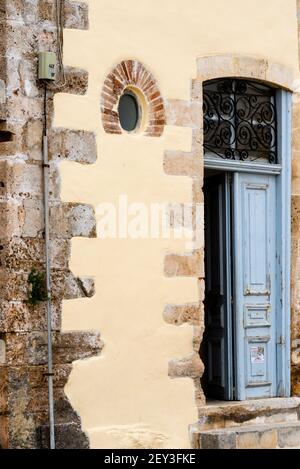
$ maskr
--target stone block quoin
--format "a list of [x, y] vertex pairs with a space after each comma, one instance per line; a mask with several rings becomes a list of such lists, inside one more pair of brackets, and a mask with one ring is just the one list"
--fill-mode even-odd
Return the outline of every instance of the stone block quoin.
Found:
[[[204, 274], [203, 245], [186, 254], [166, 253], [164, 260], [164, 275], [169, 278], [176, 277], [190, 277], [195, 278], [198, 284], [199, 302], [182, 304], [166, 304], [163, 315], [166, 322], [175, 326], [186, 323], [193, 327], [193, 341], [191, 345], [192, 353], [188, 356], [178, 359], [170, 358], [168, 373], [170, 378], [190, 377], [193, 381], [195, 392], [195, 402], [198, 407], [202, 406], [205, 399], [201, 388], [200, 381], [204, 368], [199, 353], [204, 327], [203, 299], [204, 295]], [[165, 150], [163, 164], [164, 172], [171, 177], [176, 176], [190, 177], [192, 182], [192, 204], [203, 203], [202, 189], [203, 181], [202, 134], [202, 96], [195, 97], [192, 92], [190, 101], [168, 99], [166, 103], [166, 125], [190, 128], [192, 133], [192, 142], [190, 151], [173, 150], [169, 148]], [[193, 225], [195, 229], [196, 204], [193, 212]]]

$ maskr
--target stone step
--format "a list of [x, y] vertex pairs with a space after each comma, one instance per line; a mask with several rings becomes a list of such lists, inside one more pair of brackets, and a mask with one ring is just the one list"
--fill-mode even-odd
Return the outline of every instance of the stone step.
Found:
[[198, 434], [198, 443], [200, 449], [274, 449], [293, 448], [300, 447], [300, 421], [288, 423], [287, 422], [270, 425], [250, 425], [242, 427], [236, 427], [213, 430], [200, 431]]
[[204, 406], [199, 409], [199, 419], [195, 429], [198, 432], [204, 430], [217, 429], [229, 427], [242, 426], [251, 424], [255, 425], [279, 423], [284, 422], [296, 422], [300, 417], [300, 397], [291, 397], [289, 398], [271, 398], [255, 400], [230, 402], [218, 401], [213, 401]]

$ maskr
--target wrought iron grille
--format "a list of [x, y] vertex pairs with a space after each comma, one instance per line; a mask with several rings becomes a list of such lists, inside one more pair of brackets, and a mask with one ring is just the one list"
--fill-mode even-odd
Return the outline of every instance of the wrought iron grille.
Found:
[[277, 120], [275, 90], [263, 84], [239, 79], [226, 79], [211, 80], [204, 83], [203, 96], [204, 130], [204, 151], [206, 155], [216, 155], [224, 159], [244, 161], [254, 161], [260, 159], [273, 163], [277, 163]]

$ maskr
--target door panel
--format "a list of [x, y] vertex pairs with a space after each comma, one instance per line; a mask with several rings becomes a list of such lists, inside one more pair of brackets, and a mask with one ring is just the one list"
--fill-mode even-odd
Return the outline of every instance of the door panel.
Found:
[[206, 323], [205, 334], [207, 365], [205, 373], [206, 379], [207, 394], [211, 397], [232, 400], [232, 329], [230, 281], [230, 202], [229, 181], [227, 173], [208, 179], [205, 183], [204, 191], [205, 195], [205, 240], [206, 244], [205, 251], [206, 279], [205, 312]]
[[241, 400], [252, 398], [271, 397], [276, 396], [276, 230], [275, 221], [276, 191], [275, 176], [240, 173], [234, 173], [234, 298], [236, 353], [236, 399]]
[[244, 289], [245, 295], [258, 294], [269, 294], [268, 275], [268, 257], [269, 253], [267, 248], [268, 216], [267, 218], [268, 204], [267, 199], [269, 194], [265, 185], [253, 184], [243, 182], [242, 208], [242, 223], [244, 227], [244, 247], [243, 251], [244, 261]]

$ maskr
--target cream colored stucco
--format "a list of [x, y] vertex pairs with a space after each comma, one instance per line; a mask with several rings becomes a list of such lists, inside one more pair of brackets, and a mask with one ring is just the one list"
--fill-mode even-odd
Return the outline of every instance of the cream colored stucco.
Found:
[[[106, 135], [103, 130], [100, 112], [100, 97], [102, 85], [106, 75], [115, 64], [124, 59], [130, 58], [139, 60], [152, 72], [157, 80], [164, 99], [190, 99], [191, 79], [196, 76], [196, 58], [203, 55], [232, 53], [261, 57], [296, 70], [298, 66], [296, 4], [294, 0], [163, 0], [115, 0], [90, 0], [90, 31], [65, 30], [64, 60], [66, 65], [86, 68], [89, 73], [89, 83], [87, 96], [74, 96], [62, 93], [55, 96], [55, 126], [95, 131], [97, 135], [98, 162], [90, 167], [64, 162], [61, 166], [63, 200], [90, 203], [96, 208], [100, 202], [117, 202], [119, 194], [126, 194], [129, 202], [191, 201], [192, 186], [190, 178], [170, 176], [163, 173], [163, 154], [166, 149], [189, 151], [191, 146], [191, 129], [167, 126], [162, 138], [149, 138], [138, 135]], [[176, 327], [165, 323], [162, 315], [165, 304], [192, 302], [198, 299], [197, 280], [192, 278], [166, 278], [162, 272], [165, 252], [184, 252], [183, 242], [162, 240], [93, 240], [73, 239], [71, 268], [75, 275], [95, 276], [96, 294], [92, 299], [65, 301], [63, 308], [63, 330], [95, 329], [100, 331], [105, 346], [99, 357], [76, 363], [66, 388], [66, 393], [77, 412], [94, 448], [156, 447], [179, 448], [189, 446], [188, 425], [198, 420], [194, 395], [194, 384], [190, 378], [172, 379], [168, 378], [168, 361], [172, 358], [181, 358], [192, 354], [192, 327], [187, 325]]]

